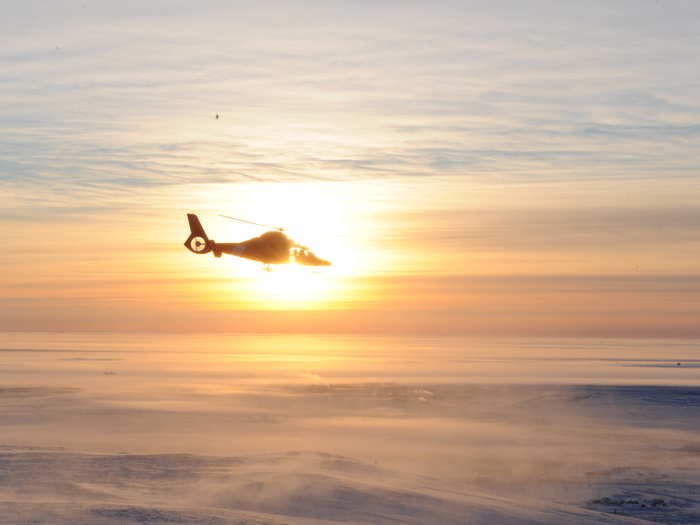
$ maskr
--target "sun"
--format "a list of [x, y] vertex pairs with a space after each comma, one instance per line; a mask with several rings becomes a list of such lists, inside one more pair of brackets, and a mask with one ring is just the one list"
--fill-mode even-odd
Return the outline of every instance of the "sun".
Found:
[[358, 243], [358, 229], [363, 223], [363, 208], [359, 206], [363, 201], [348, 184], [299, 182], [295, 183], [262, 183], [237, 185], [234, 193], [228, 188], [225, 203], [218, 194], [215, 198], [217, 213], [211, 213], [206, 227], [210, 237], [222, 242], [242, 240], [262, 234], [265, 229], [220, 218], [219, 213], [275, 227], [284, 228], [284, 233], [296, 243], [308, 247], [318, 256], [331, 262], [331, 267], [305, 267], [294, 264], [272, 265], [268, 273], [260, 263], [234, 257], [219, 259], [216, 264], [232, 278], [224, 294], [230, 294], [232, 307], [242, 306], [252, 309], [323, 309], [334, 308], [349, 297], [348, 278], [360, 271], [363, 249]]
[[288, 310], [328, 308], [341, 294], [341, 279], [329, 272], [325, 273], [321, 270], [313, 270], [293, 265], [283, 265], [258, 275], [248, 283], [251, 293], [255, 295], [254, 302], [263, 309], [283, 309]]

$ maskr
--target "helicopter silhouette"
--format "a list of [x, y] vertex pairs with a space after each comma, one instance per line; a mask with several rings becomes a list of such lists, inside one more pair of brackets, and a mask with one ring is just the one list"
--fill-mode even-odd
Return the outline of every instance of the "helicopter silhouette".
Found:
[[205, 254], [211, 252], [216, 257], [227, 254], [263, 263], [269, 272], [271, 264], [284, 264], [292, 262], [305, 266], [330, 266], [330, 262], [318, 257], [307, 247], [298, 244], [284, 234], [284, 228], [275, 228], [225, 215], [220, 216], [233, 220], [272, 229], [259, 236], [241, 242], [225, 243], [218, 243], [208, 238], [196, 214], [187, 214], [190, 230], [190, 234], [184, 244], [187, 249], [196, 254]]

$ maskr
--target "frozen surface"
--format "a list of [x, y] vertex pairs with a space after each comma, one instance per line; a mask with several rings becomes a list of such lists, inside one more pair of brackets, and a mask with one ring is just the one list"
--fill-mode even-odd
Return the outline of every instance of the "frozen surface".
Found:
[[477, 341], [449, 339], [230, 337], [208, 338], [46, 334], [3, 334], [0, 358], [0, 524], [316, 524], [337, 522], [351, 524], [455, 524], [700, 523], [700, 371], [694, 359], [699, 345], [693, 341], [587, 341], [565, 340]]

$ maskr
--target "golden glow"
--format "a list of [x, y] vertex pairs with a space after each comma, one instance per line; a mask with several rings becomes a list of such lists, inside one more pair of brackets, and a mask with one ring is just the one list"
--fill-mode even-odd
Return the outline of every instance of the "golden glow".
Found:
[[284, 233], [296, 243], [309, 247], [316, 255], [331, 262], [331, 267], [305, 267], [294, 264], [272, 265], [270, 273], [263, 270], [263, 264], [239, 258], [224, 256], [220, 259], [207, 258], [209, 276], [228, 282], [224, 290], [206, 287], [201, 291], [225, 308], [241, 308], [272, 310], [328, 309], [346, 302], [350, 295], [347, 278], [359, 275], [378, 265], [369, 235], [372, 231], [368, 223], [371, 201], [364, 197], [361, 187], [343, 183], [306, 182], [302, 183], [249, 183], [227, 188], [225, 194], [211, 187], [197, 195], [197, 201], [205, 204], [210, 211], [201, 212], [200, 217], [209, 237], [219, 242], [236, 242], [260, 235], [266, 229], [218, 217], [222, 214], [286, 229]]
[[284, 310], [329, 308], [343, 293], [340, 277], [325, 269], [317, 270], [290, 264], [274, 266], [270, 272], [263, 271], [260, 267], [247, 268], [245, 281], [237, 280], [230, 286], [237, 289], [239, 294], [243, 293], [243, 300], [250, 308], [259, 309], [279, 309]]

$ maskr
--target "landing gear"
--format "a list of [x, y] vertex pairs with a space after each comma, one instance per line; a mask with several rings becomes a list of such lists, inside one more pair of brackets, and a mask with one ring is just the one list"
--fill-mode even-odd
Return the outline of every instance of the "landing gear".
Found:
[[272, 272], [272, 269], [270, 265], [268, 264], [264, 264], [263, 266], [263, 270], [267, 272]]

